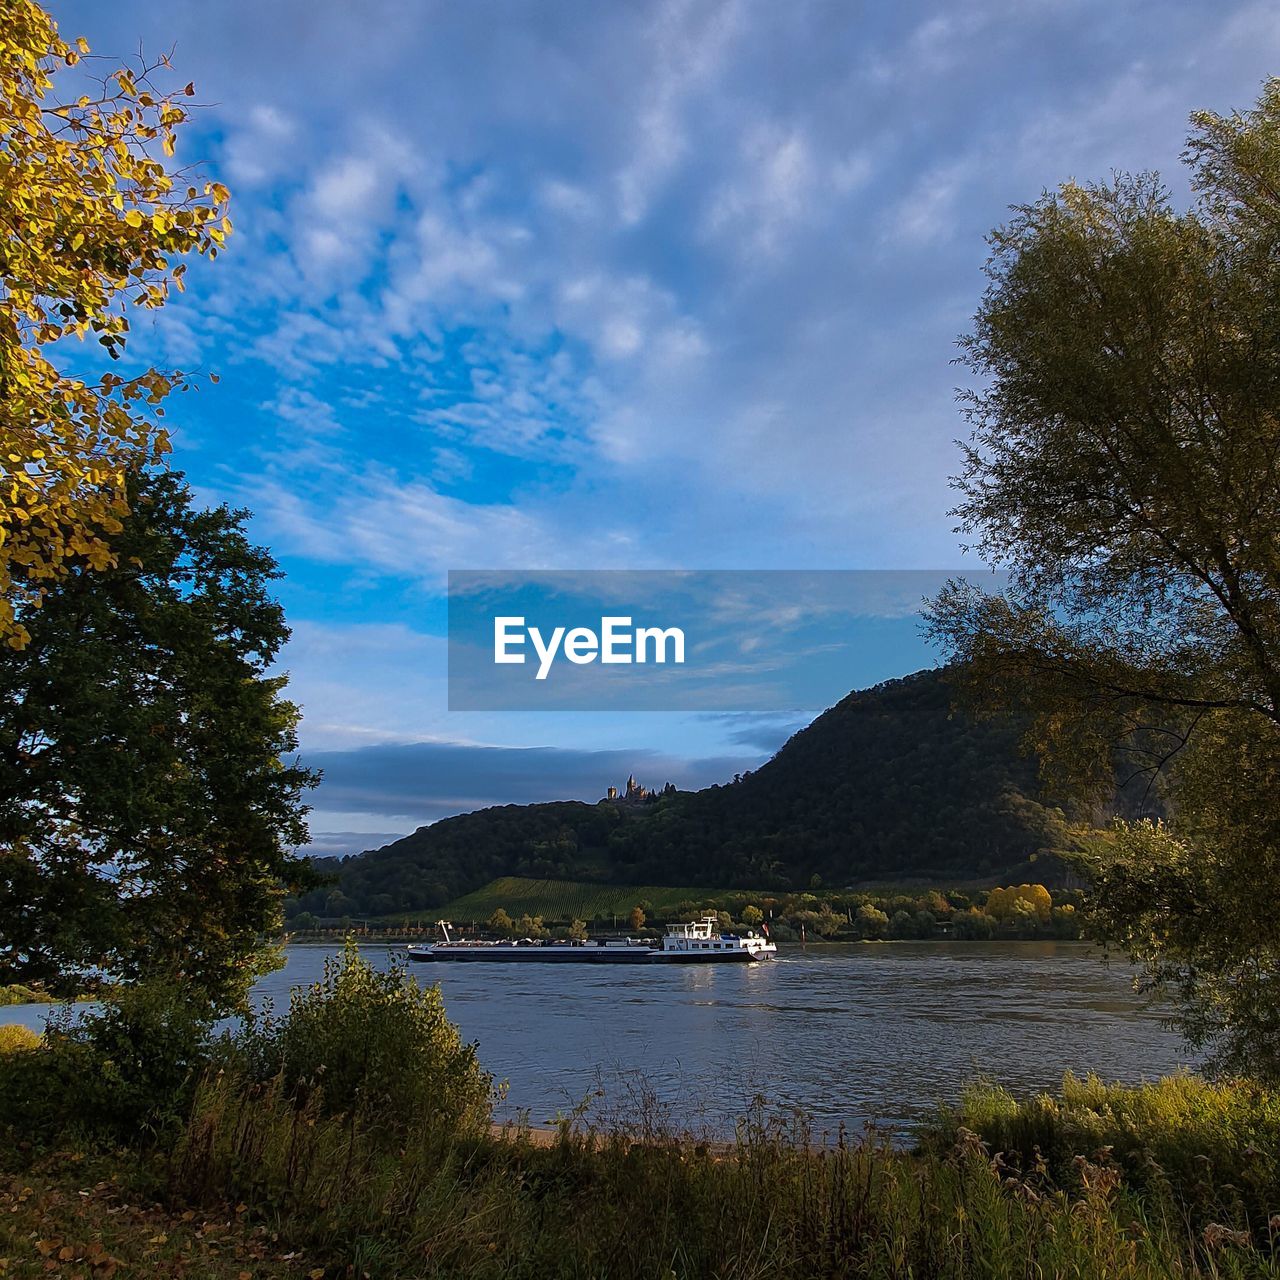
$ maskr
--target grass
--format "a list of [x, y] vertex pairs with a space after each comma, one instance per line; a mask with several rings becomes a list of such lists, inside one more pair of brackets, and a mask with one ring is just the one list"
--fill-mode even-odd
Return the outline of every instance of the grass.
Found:
[[657, 915], [668, 913], [684, 902], [708, 903], [722, 897], [749, 898], [747, 891], [715, 891], [704, 887], [622, 886], [572, 881], [503, 877], [432, 912], [422, 914], [458, 922], [477, 922], [486, 920], [500, 907], [514, 917], [526, 914], [552, 920], [612, 921], [615, 915], [623, 926], [632, 908], [642, 902], [650, 903]]
[[1105, 1159], [1077, 1161], [1077, 1187], [1059, 1188], [1043, 1169], [1018, 1170], [966, 1130], [950, 1145], [916, 1155], [892, 1149], [872, 1135], [825, 1149], [812, 1146], [801, 1120], [758, 1111], [744, 1121], [733, 1144], [717, 1149], [653, 1131], [643, 1142], [626, 1132], [592, 1132], [566, 1122], [548, 1147], [524, 1131], [462, 1137], [430, 1127], [412, 1127], [389, 1142], [350, 1114], [326, 1113], [313, 1093], [302, 1107], [275, 1084], [246, 1089], [232, 1074], [207, 1077], [177, 1139], [162, 1148], [89, 1154], [73, 1149], [37, 1156], [14, 1147], [0, 1151], [0, 1277], [79, 1276], [86, 1280], [148, 1274], [243, 1280], [280, 1276], [414, 1280], [649, 1280], [798, 1280], [813, 1277], [947, 1277], [959, 1280], [1036, 1276], [1108, 1280], [1275, 1276], [1274, 1237], [1266, 1223], [1192, 1219], [1165, 1189], [1136, 1189]]
[[1127, 1185], [1148, 1194], [1170, 1193], [1183, 1211], [1202, 1220], [1215, 1216], [1255, 1228], [1271, 1222], [1280, 1207], [1280, 1096], [1244, 1081], [1210, 1082], [1191, 1074], [1178, 1074], [1134, 1087], [1110, 1084], [1091, 1074], [1082, 1078], [1066, 1073], [1059, 1092], [1018, 1099], [1001, 1087], [980, 1081], [967, 1089], [957, 1107], [944, 1109], [926, 1136], [926, 1146], [936, 1151], [950, 1148], [964, 1131], [976, 1133], [1012, 1167], [1040, 1170], [1057, 1185], [1071, 1190], [1079, 1187], [1079, 1161], [1105, 1152], [1106, 1162], [1121, 1173]]

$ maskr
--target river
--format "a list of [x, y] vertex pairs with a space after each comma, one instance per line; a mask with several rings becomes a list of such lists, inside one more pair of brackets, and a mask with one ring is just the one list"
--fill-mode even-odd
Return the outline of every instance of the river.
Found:
[[[1131, 989], [1128, 969], [1106, 963], [1086, 944], [938, 942], [834, 946], [784, 950], [777, 960], [753, 965], [625, 966], [413, 964], [415, 977], [440, 983], [450, 1015], [468, 1040], [478, 1042], [481, 1063], [509, 1088], [497, 1114], [543, 1124], [585, 1102], [597, 1116], [644, 1110], [682, 1126], [724, 1134], [759, 1094], [776, 1106], [803, 1108], [820, 1132], [872, 1122], [904, 1129], [981, 1074], [1018, 1091], [1055, 1087], [1065, 1070], [1096, 1072], [1107, 1079], [1137, 1083], [1190, 1064], [1186, 1048]], [[283, 1009], [291, 986], [316, 981], [333, 946], [289, 946], [286, 966], [260, 982], [255, 993]], [[0, 1020], [41, 1028], [48, 1006], [0, 1008]], [[386, 946], [369, 945], [364, 954], [381, 967], [393, 953]]]

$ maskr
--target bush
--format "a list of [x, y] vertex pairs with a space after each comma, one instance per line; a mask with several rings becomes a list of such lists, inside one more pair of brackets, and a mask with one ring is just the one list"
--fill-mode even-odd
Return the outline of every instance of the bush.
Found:
[[1276, 1208], [1276, 1189], [1280, 1176], [1280, 1095], [1246, 1082], [1211, 1082], [1185, 1073], [1134, 1087], [1105, 1083], [1093, 1074], [1080, 1079], [1067, 1072], [1058, 1097], [1043, 1093], [1021, 1101], [1004, 1089], [983, 1083], [967, 1089], [958, 1108], [946, 1109], [922, 1139], [927, 1150], [952, 1148], [965, 1129], [1025, 1169], [1041, 1167], [1058, 1187], [1078, 1192], [1082, 1162], [1102, 1158], [1118, 1167], [1129, 1185], [1145, 1191], [1172, 1191], [1181, 1206], [1200, 1217], [1220, 1215], [1263, 1228]]
[[0, 1055], [14, 1054], [38, 1048], [42, 1043], [42, 1038], [39, 1034], [20, 1024], [0, 1024]]
[[438, 987], [420, 988], [399, 962], [383, 973], [366, 963], [350, 940], [341, 958], [326, 961], [323, 980], [293, 994], [286, 1016], [250, 1018], [233, 1051], [233, 1068], [262, 1083], [278, 1078], [287, 1095], [300, 1103], [317, 1096], [322, 1113], [359, 1112], [365, 1125], [401, 1131], [411, 1125], [435, 1126], [458, 1131], [481, 1128], [489, 1122], [493, 1079], [478, 1066], [474, 1045], [464, 1045], [456, 1028], [448, 1021]]
[[149, 1139], [185, 1117], [197, 1079], [210, 1061], [212, 1012], [204, 1000], [193, 1001], [180, 986], [157, 982], [122, 986], [100, 1008], [77, 1017], [66, 1007], [51, 1017], [43, 1040], [33, 1051], [0, 1058], [0, 1123], [43, 1141], [73, 1130], [92, 1138], [119, 1140]]

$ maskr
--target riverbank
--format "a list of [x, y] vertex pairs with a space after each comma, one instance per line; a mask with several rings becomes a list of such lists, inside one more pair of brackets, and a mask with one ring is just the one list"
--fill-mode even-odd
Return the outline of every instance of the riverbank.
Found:
[[86, 1003], [101, 999], [103, 995], [109, 988], [105, 987], [92, 991], [80, 992], [70, 996], [63, 996], [52, 993], [42, 987], [35, 987], [18, 984], [0, 986], [0, 1008], [11, 1008], [24, 1005], [74, 1003]]
[[1280, 1101], [1244, 1086], [1210, 1086], [1189, 1076], [1134, 1090], [1068, 1078], [1059, 1094], [1022, 1101], [981, 1089], [919, 1129], [917, 1149], [905, 1151], [878, 1129], [824, 1131], [800, 1110], [757, 1098], [724, 1142], [688, 1136], [651, 1097], [600, 1121], [584, 1105], [539, 1131], [522, 1122], [493, 1128], [492, 1106], [504, 1093], [448, 1020], [440, 990], [408, 983], [402, 966], [378, 971], [349, 947], [277, 1017], [253, 1019], [232, 1037], [217, 1037], [173, 987], [123, 988], [113, 1003], [0, 1058], [0, 1275], [111, 1277], [120, 1274], [394, 1280], [734, 1278], [1064, 1276], [1133, 1279], [1270, 1274], [1279, 1195]]
[[0, 1275], [20, 1277], [79, 1275], [99, 1280], [134, 1274], [240, 1280], [276, 1277], [469, 1280], [694, 1277], [948, 1276], [959, 1280], [1036, 1275], [1122, 1280], [1272, 1275], [1272, 1233], [1233, 1204], [1232, 1190], [1218, 1186], [1201, 1207], [1174, 1185], [1137, 1184], [1117, 1163], [1083, 1154], [1071, 1164], [1074, 1182], [992, 1149], [968, 1129], [936, 1152], [894, 1152], [871, 1137], [820, 1150], [805, 1144], [803, 1130], [757, 1116], [722, 1150], [654, 1135], [507, 1130], [468, 1138], [421, 1132], [385, 1146], [343, 1116], [284, 1128], [248, 1099], [235, 1113], [238, 1143], [227, 1147], [198, 1112], [169, 1145], [149, 1150], [65, 1148], [38, 1154], [13, 1147], [0, 1156]]

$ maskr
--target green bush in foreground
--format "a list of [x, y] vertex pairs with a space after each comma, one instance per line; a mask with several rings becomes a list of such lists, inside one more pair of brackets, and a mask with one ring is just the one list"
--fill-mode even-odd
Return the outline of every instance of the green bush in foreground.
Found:
[[251, 1018], [231, 1051], [230, 1075], [260, 1084], [275, 1080], [286, 1095], [302, 1103], [314, 1093], [323, 1113], [358, 1112], [366, 1125], [397, 1130], [415, 1124], [458, 1132], [474, 1130], [489, 1123], [493, 1079], [478, 1066], [474, 1045], [465, 1045], [447, 1017], [438, 987], [421, 988], [399, 961], [380, 972], [361, 958], [355, 944], [349, 941], [341, 958], [326, 960], [323, 980], [293, 993], [287, 1015]]
[[166, 1128], [185, 1121], [196, 1082], [210, 1062], [212, 1013], [204, 1002], [192, 1002], [179, 987], [158, 982], [121, 987], [100, 1008], [77, 1015], [66, 1007], [50, 1018], [45, 1034], [31, 1052], [0, 1058], [0, 1125], [45, 1143], [71, 1132], [111, 1141], [135, 1141], [141, 1136], [154, 1137]]

